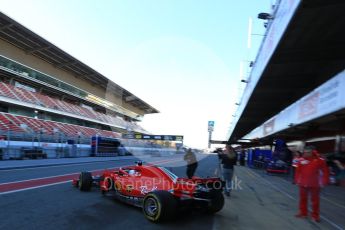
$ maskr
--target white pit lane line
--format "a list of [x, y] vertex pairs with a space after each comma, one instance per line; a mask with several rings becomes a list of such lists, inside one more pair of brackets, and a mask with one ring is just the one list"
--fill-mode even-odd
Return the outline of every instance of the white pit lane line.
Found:
[[[17, 192], [24, 191], [41, 188], [55, 185], [67, 183], [71, 182], [73, 180], [69, 180], [65, 181], [53, 183], [52, 183], [44, 185], [30, 187], [22, 189], [18, 189], [4, 192], [0, 192], [0, 196], [2, 195], [9, 194]], [[74, 175], [79, 173], [81, 172], [73, 172], [75, 173], [71, 173], [65, 174], [52, 176], [46, 177], [37, 178], [25, 180], [8, 182], [4, 183], [1, 183], [0, 186], [2, 185], [6, 185], [11, 184], [25, 182], [38, 180], [51, 178], [65, 176]], [[169, 160], [159, 161], [155, 161], [162, 165], [174, 162], [180, 161], [180, 159], [174, 159], [174, 160], [167, 161]], [[104, 170], [104, 168], [100, 168], [102, 169], [96, 169], [88, 172], [94, 172]], [[130, 165], [124, 165], [123, 167], [132, 166]], [[150, 163], [154, 163], [156, 162], [152, 162]], [[114, 167], [117, 168], [119, 167]]]
[[57, 185], [62, 184], [69, 183], [72, 181], [70, 180], [66, 181], [60, 182], [44, 185], [38, 186], [22, 189], [15, 190], [11, 191], [5, 192], [0, 193], [0, 197], [2, 195], [14, 193], [24, 191], [36, 189], [41, 188]]

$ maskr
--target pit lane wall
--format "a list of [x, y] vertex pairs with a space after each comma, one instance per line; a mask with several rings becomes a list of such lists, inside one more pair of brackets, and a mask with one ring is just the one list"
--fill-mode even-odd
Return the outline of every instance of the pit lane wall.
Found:
[[[24, 149], [28, 150], [32, 150], [39, 149], [49, 158], [63, 158], [86, 157], [91, 157], [91, 146], [87, 144], [74, 144], [60, 143], [38, 142], [18, 141], [14, 141], [0, 140], [0, 160], [23, 159], [24, 154], [23, 151]], [[175, 149], [171, 148], [154, 148], [146, 147], [126, 146], [127, 151], [138, 157], [146, 155], [150, 155], [156, 157], [161, 157], [172, 155], [180, 152]]]
[[298, 125], [315, 119], [335, 112], [340, 110], [345, 109], [345, 69], [337, 75], [312, 91], [308, 94], [283, 110], [278, 114], [268, 120], [245, 136], [244, 138], [252, 139], [265, 137], [289, 128], [292, 126]]
[[[273, 14], [274, 19], [268, 22], [270, 22], [266, 31], [265, 37], [261, 44], [260, 48], [253, 67], [249, 77], [240, 102], [233, 121], [228, 133], [228, 136], [232, 133], [252, 94], [265, 69], [268, 64], [270, 59], [278, 45], [290, 22], [294, 15], [302, 0], [281, 0], [277, 1], [277, 5], [275, 10]], [[228, 140], [230, 136], [227, 137]]]

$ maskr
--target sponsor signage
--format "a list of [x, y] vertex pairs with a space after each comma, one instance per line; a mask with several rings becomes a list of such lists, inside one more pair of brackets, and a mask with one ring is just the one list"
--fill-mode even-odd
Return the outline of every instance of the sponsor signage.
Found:
[[179, 135], [150, 135], [134, 134], [136, 135], [128, 134], [124, 134], [123, 133], [122, 138], [126, 139], [130, 139], [147, 140], [156, 140], [173, 141], [183, 141], [183, 136]]
[[27, 85], [25, 85], [16, 81], [15, 82], [15, 87], [24, 89], [28, 91], [35, 92], [36, 92], [36, 89], [31, 87]]
[[244, 137], [245, 138], [251, 139], [256, 137], [261, 138], [266, 136], [289, 128], [312, 120], [335, 112], [345, 108], [345, 71], [343, 71], [302, 98], [283, 110], [260, 126], [255, 129]]
[[299, 119], [303, 119], [304, 118], [312, 115], [317, 113], [318, 109], [318, 105], [319, 97], [320, 96], [319, 92], [316, 92], [306, 98], [300, 103], [299, 110]]

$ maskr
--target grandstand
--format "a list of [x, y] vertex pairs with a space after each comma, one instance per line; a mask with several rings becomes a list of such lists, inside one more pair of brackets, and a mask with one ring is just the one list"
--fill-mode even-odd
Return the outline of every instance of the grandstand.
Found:
[[0, 133], [1, 137], [0, 144], [1, 151], [0, 158], [10, 158], [18, 153], [19, 149], [14, 149], [14, 140], [24, 144], [19, 147], [32, 146], [37, 146], [39, 142], [56, 143], [65, 143], [90, 144], [91, 136], [100, 136], [110, 138], [121, 138], [122, 134], [134, 133], [145, 134], [150, 134], [138, 124], [145, 114], [158, 113], [157, 110], [139, 98], [51, 43], [4, 14], [0, 12]]

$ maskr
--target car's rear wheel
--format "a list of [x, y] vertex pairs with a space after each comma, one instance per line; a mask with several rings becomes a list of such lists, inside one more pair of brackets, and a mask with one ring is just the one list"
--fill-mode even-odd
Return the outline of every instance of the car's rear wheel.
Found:
[[81, 172], [79, 176], [78, 184], [78, 188], [82, 191], [87, 191], [91, 190], [93, 180], [92, 178], [92, 174], [89, 172]]
[[166, 191], [154, 191], [149, 193], [144, 197], [143, 206], [143, 212], [146, 218], [151, 221], [154, 222], [158, 222], [167, 220], [172, 219], [175, 215], [175, 211], [177, 206], [177, 202], [172, 194]]
[[221, 191], [219, 190], [215, 190], [213, 191], [212, 192], [212, 197], [209, 205], [207, 209], [208, 213], [212, 214], [218, 212], [223, 208], [224, 204], [224, 197]]

